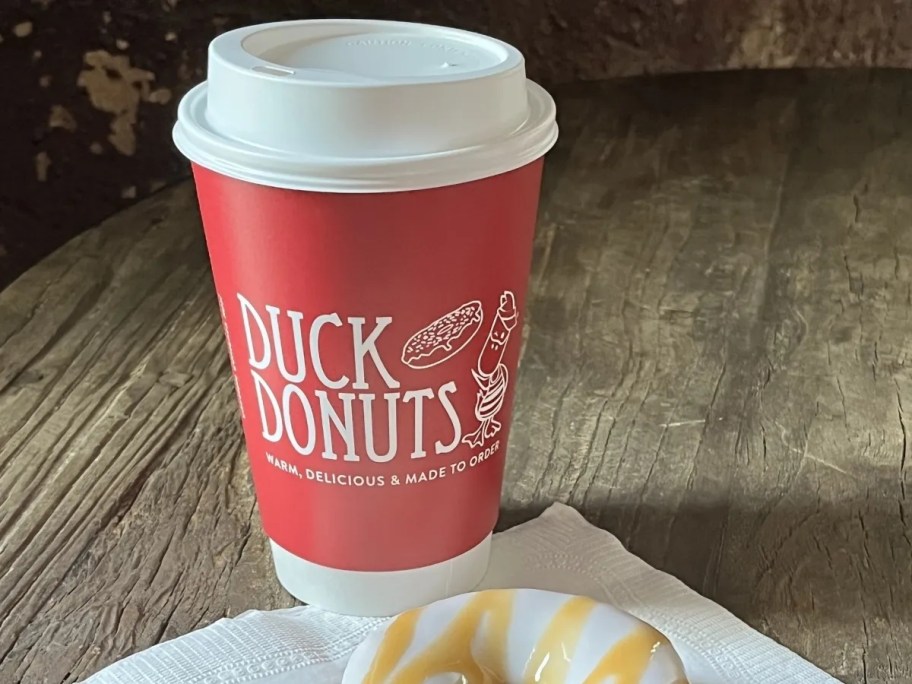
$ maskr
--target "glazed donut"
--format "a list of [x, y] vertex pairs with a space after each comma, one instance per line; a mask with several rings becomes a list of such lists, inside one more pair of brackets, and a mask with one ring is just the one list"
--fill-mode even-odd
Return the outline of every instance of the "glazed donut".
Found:
[[356, 649], [344, 673], [343, 684], [657, 684], [687, 684], [682, 662], [668, 640], [657, 630], [629, 614], [588, 598], [530, 589], [484, 591], [452, 597], [400, 615], [372, 634]]

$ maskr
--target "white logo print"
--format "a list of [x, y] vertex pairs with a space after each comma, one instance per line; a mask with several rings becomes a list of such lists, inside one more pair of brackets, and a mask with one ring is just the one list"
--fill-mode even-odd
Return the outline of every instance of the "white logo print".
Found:
[[480, 423], [477, 429], [463, 437], [463, 442], [475, 447], [482, 446], [485, 440], [494, 437], [501, 429], [501, 423], [495, 419], [503, 406], [509, 379], [507, 368], [502, 362], [505, 349], [510, 337], [511, 331], [516, 327], [518, 318], [514, 294], [508, 290], [501, 294], [499, 307], [494, 317], [486, 342], [479, 354], [476, 368], [472, 373], [479, 387], [475, 409], [475, 417]]
[[442, 316], [424, 328], [415, 333], [406, 343], [402, 352], [402, 363], [414, 369], [426, 369], [440, 364], [451, 358], [460, 351], [474, 338], [482, 323], [482, 304], [478, 301], [470, 301]]

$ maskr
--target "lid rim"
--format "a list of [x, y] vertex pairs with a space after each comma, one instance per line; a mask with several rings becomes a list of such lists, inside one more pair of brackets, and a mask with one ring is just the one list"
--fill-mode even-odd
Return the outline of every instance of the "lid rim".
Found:
[[[508, 137], [485, 145], [420, 155], [385, 158], [339, 158], [294, 156], [278, 157], [265, 148], [258, 148], [221, 136], [208, 126], [202, 125], [192, 111], [205, 103], [206, 81], [190, 90], [180, 102], [178, 120], [173, 129], [173, 140], [179, 151], [193, 163], [233, 178], [260, 185], [294, 190], [353, 194], [362, 193], [401, 192], [436, 188], [480, 180], [520, 168], [543, 156], [554, 146], [558, 135], [555, 103], [546, 91], [531, 80], [526, 80], [531, 115], [521, 127]], [[318, 164], [323, 173], [315, 173]]]

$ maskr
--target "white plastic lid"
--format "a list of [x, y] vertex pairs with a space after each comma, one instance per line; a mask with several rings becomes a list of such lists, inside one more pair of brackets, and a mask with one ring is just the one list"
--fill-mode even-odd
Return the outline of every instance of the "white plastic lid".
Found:
[[556, 141], [555, 104], [547, 92], [526, 78], [521, 52], [496, 39], [461, 30], [410, 23], [358, 20], [318, 20], [264, 24], [230, 31], [213, 40], [209, 48], [208, 80], [190, 91], [181, 101], [173, 134], [176, 145], [192, 161], [223, 174], [268, 186], [334, 192], [382, 192], [437, 187], [480, 179], [518, 168], [542, 156]]

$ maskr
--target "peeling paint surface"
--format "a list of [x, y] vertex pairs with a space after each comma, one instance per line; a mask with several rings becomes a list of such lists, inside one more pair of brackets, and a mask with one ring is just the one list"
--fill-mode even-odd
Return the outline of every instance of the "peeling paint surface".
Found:
[[75, 119], [68, 109], [62, 105], [56, 104], [52, 106], [48, 121], [48, 125], [50, 129], [61, 128], [71, 132], [76, 131], [78, 127]]
[[166, 104], [171, 100], [172, 94], [170, 89], [166, 88], [159, 88], [149, 92], [146, 100], [151, 103], [158, 104]]
[[14, 26], [12, 31], [14, 36], [18, 38], [23, 38], [27, 37], [31, 35], [33, 31], [33, 26], [32, 22], [28, 21], [24, 21], [19, 23]]
[[[650, 73], [751, 67], [857, 66], [872, 65], [912, 68], [912, 2], [888, 0], [717, 0], [670, 0], [662, 3], [637, 0], [488, 0], [483, 3], [456, 0], [446, 3], [380, 0], [342, 0], [333, 4], [302, 0], [197, 0], [117, 0], [15, 0], [0, 3], [0, 84], [6, 92], [22, 94], [21, 105], [0, 109], [6, 163], [0, 166], [0, 247], [10, 254], [0, 257], [0, 285], [73, 235], [157, 189], [187, 176], [187, 165], [173, 147], [170, 134], [179, 98], [193, 85], [205, 79], [206, 46], [218, 33], [243, 25], [281, 19], [329, 16], [373, 16], [460, 26], [511, 41], [525, 53], [529, 75], [545, 84]], [[135, 186], [135, 198], [124, 193]]]
[[85, 53], [84, 61], [87, 68], [79, 74], [77, 84], [87, 92], [93, 107], [111, 115], [109, 142], [123, 155], [133, 155], [136, 150], [135, 126], [140, 102], [149, 96], [150, 84], [155, 78], [151, 72], [131, 66], [129, 57], [125, 55], [112, 55], [104, 50], [95, 50]]
[[46, 151], [42, 151], [35, 155], [34, 161], [35, 171], [35, 175], [38, 181], [42, 183], [46, 182], [48, 178], [48, 171], [52, 163], [49, 155]]

